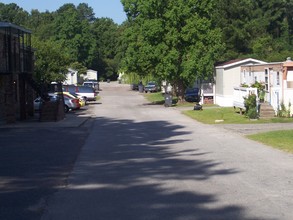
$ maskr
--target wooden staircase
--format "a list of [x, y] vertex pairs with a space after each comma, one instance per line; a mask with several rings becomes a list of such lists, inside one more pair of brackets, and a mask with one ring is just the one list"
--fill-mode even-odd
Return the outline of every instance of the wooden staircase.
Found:
[[259, 116], [260, 118], [267, 119], [275, 117], [276, 113], [275, 115], [275, 110], [273, 108], [269, 103], [265, 102], [263, 103], [261, 103], [260, 107], [260, 111]]

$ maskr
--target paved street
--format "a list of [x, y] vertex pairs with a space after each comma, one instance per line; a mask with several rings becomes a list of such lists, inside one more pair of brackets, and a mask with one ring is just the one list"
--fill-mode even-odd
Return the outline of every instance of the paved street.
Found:
[[293, 156], [246, 139], [242, 135], [218, 126], [200, 124], [181, 114], [178, 109], [152, 105], [148, 104], [141, 94], [129, 90], [129, 86], [112, 83], [102, 83], [101, 104], [93, 106], [94, 121], [89, 134], [85, 141], [66, 186], [50, 196], [47, 201], [42, 220], [72, 220], [77, 219], [84, 220], [88, 219], [109, 220], [149, 220], [166, 219], [170, 220], [221, 219], [267, 219], [293, 219]]
[[66, 114], [66, 119], [58, 122], [38, 122], [36, 117], [30, 120], [8, 125], [0, 124], [0, 220], [36, 220], [40, 219], [45, 206], [45, 199], [50, 195], [58, 190], [67, 183], [67, 178], [71, 171], [83, 145], [89, 133], [91, 124], [89, 119], [91, 115], [90, 109], [90, 105], [88, 110], [82, 110]]

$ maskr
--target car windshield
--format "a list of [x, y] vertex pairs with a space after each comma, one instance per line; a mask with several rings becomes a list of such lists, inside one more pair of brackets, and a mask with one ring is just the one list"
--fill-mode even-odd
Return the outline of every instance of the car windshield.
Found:
[[199, 89], [197, 88], [190, 88], [186, 89], [185, 93], [187, 94], [190, 93], [198, 93]]
[[84, 83], [84, 86], [92, 87], [93, 85], [93, 83]]

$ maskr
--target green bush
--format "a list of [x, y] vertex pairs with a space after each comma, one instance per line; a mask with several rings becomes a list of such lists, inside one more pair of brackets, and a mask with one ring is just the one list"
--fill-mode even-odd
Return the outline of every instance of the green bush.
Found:
[[276, 114], [280, 117], [285, 117], [290, 118], [291, 116], [291, 112], [290, 110], [291, 106], [291, 102], [289, 102], [289, 105], [287, 109], [285, 105], [283, 102], [280, 104], [281, 109], [278, 110], [278, 114]]
[[256, 119], [258, 116], [256, 102], [256, 95], [254, 94], [249, 95], [247, 98], [245, 98], [244, 104], [246, 109], [246, 113], [245, 113], [247, 117], [249, 117], [251, 119]]
[[254, 108], [250, 108], [247, 112], [246, 114], [248, 118], [253, 119], [257, 119], [258, 117], [257, 111], [256, 107], [252, 107]]
[[265, 97], [265, 86], [261, 83], [256, 81], [255, 83], [251, 85], [251, 87], [256, 88], [257, 88], [259, 98], [261, 102], [263, 102]]

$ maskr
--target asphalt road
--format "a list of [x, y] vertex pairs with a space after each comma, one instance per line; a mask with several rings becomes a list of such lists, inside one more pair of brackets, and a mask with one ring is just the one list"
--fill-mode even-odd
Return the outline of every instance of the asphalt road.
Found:
[[293, 156], [247, 139], [240, 134], [228, 130], [222, 127], [201, 124], [181, 114], [177, 109], [158, 106], [148, 104], [140, 93], [129, 90], [129, 86], [112, 83], [101, 84], [101, 104], [94, 106], [94, 123], [73, 170], [68, 179], [68, 185], [57, 192], [47, 200], [47, 206], [42, 219], [47, 220], [92, 220], [157, 220], [166, 219], [170, 220], [237, 219], [265, 220], [280, 219], [293, 219]]
[[[23, 124], [18, 127], [4, 127], [0, 128], [0, 220], [37, 220], [41, 218], [45, 204], [46, 197], [57, 191], [66, 184], [67, 177], [71, 171], [89, 132], [87, 127], [50, 127], [26, 126]], [[31, 125], [37, 125], [37, 122], [31, 122]]]

